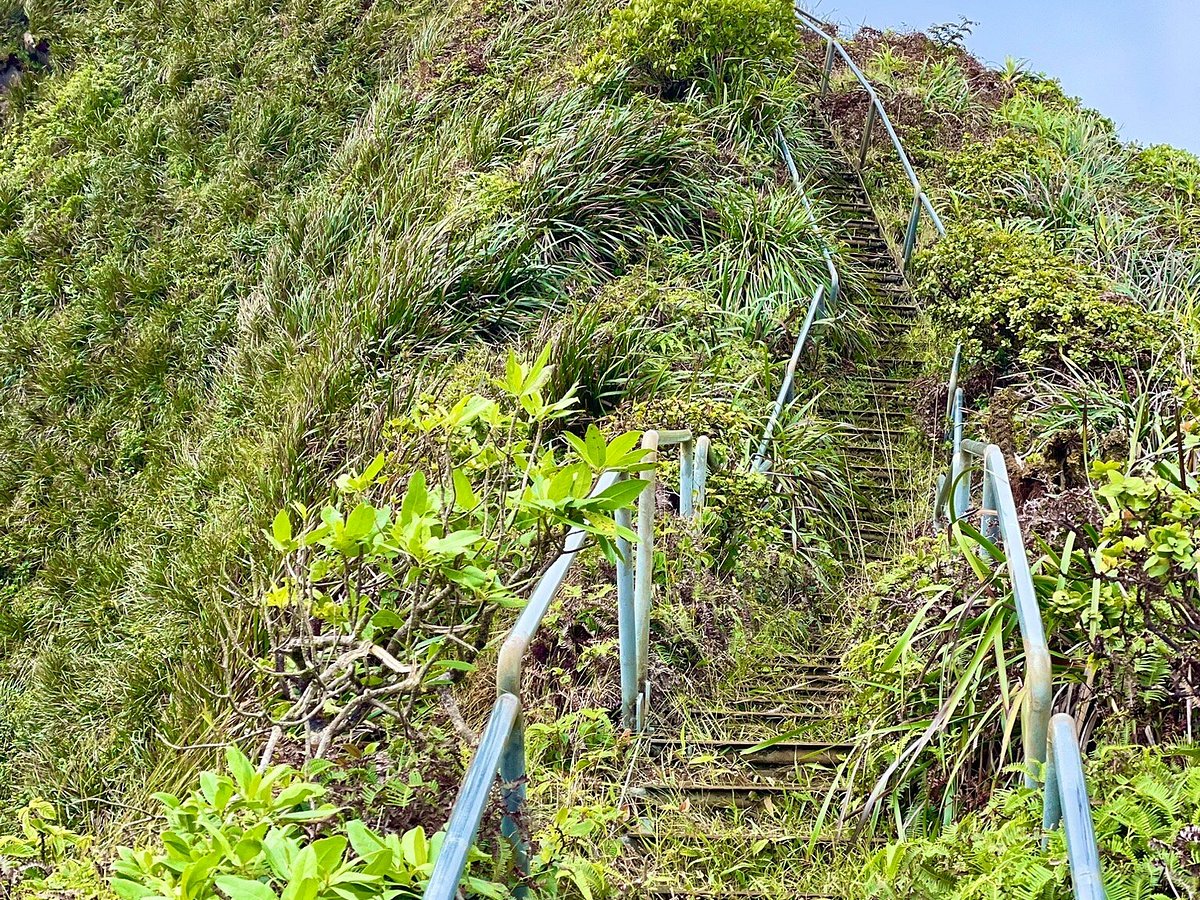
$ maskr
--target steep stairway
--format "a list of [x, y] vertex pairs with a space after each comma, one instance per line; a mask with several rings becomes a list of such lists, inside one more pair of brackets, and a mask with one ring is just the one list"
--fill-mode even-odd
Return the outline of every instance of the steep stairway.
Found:
[[[703, 701], [688, 693], [658, 698], [655, 718], [630, 790], [638, 820], [627, 840], [631, 882], [641, 885], [641, 896], [658, 900], [689, 897], [789, 897], [834, 900], [848, 867], [861, 868], [871, 841], [836, 827], [847, 775], [838, 769], [851, 753], [854, 736], [845, 716], [850, 687], [840, 662], [844, 648], [835, 615], [825, 614], [826, 625], [788, 631], [787, 624], [763, 626], [749, 660], [740, 660], [713, 699]], [[874, 216], [862, 183], [827, 134], [822, 134], [831, 162], [817, 198], [832, 208], [835, 233], [866, 273], [867, 297], [856, 298], [872, 310], [879, 348], [870, 362], [850, 366], [827, 385], [818, 403], [824, 416], [847, 426], [845, 462], [856, 489], [858, 540], [848, 552], [851, 570], [860, 572], [866, 561], [885, 557], [906, 519], [915, 477], [908, 447], [910, 401], [906, 389], [918, 366], [908, 358], [904, 337], [917, 313], [890, 247]], [[820, 598], [817, 607], [837, 609], [836, 598]], [[813, 830], [823, 817], [825, 828]]]

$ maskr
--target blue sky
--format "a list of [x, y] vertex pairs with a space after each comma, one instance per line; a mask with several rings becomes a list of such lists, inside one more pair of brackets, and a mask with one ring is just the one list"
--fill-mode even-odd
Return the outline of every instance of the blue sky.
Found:
[[853, 26], [865, 23], [877, 28], [925, 28], [931, 24], [954, 21], [962, 14], [978, 23], [966, 45], [986, 62], [1000, 64], [1008, 56], [1029, 61], [1030, 67], [1059, 78], [1067, 92], [1080, 98], [1119, 124], [1123, 138], [1144, 144], [1169, 143], [1200, 153], [1200, 0], [1146, 0], [1140, 3], [1110, 0], [886, 0], [809, 0], [808, 7], [822, 18]]

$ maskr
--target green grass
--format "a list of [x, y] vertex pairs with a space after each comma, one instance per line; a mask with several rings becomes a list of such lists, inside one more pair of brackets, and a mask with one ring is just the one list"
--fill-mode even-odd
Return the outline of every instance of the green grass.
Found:
[[[11, 100], [0, 150], [0, 308], [11, 322], [0, 342], [0, 598], [0, 799], [47, 795], [71, 822], [99, 825], [155, 787], [178, 787], [227, 734], [255, 741], [233, 709], [256, 690], [233, 647], [262, 648], [256, 601], [271, 575], [260, 530], [284, 502], [318, 500], [335, 474], [372, 456], [383, 444], [387, 422], [421, 394], [486, 382], [505, 346], [554, 340], [561, 390], [578, 381], [583, 405], [571, 428], [641, 398], [673, 392], [758, 409], [772, 374], [766, 338], [802, 310], [822, 270], [813, 230], [776, 176], [768, 126], [799, 114], [794, 73], [732, 60], [678, 103], [612, 83], [592, 87], [573, 78], [603, 23], [609, 4], [322, 6], [236, 2], [166, 9], [115, 2], [52, 12], [34, 26], [54, 43], [56, 68]], [[619, 329], [593, 312], [640, 277]], [[590, 352], [606, 333], [614, 342], [607, 358]], [[691, 324], [681, 330], [672, 319], [681, 301]]]

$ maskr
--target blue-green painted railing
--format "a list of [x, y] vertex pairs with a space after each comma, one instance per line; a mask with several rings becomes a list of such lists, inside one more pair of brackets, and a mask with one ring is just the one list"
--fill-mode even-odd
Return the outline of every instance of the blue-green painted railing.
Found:
[[824, 40], [826, 51], [820, 84], [820, 94], [823, 98], [827, 94], [836, 56], [847, 67], [868, 97], [869, 101], [857, 158], [857, 166], [860, 171], [865, 165], [867, 153], [873, 141], [876, 123], [883, 127], [893, 147], [912, 188], [912, 204], [902, 249], [902, 270], [907, 272], [916, 243], [922, 212], [926, 215], [939, 235], [945, 235], [945, 227], [921, 185], [919, 179], [887, 113], [873, 86], [840, 42], [825, 30], [827, 25], [801, 8], [798, 2], [794, 6], [796, 18], [800, 25]]
[[[759, 473], [765, 472], [770, 466], [769, 450], [776, 428], [786, 406], [793, 398], [794, 379], [799, 360], [805, 347], [815, 321], [828, 304], [836, 308], [840, 295], [840, 276], [828, 245], [824, 243], [821, 251], [827, 269], [828, 284], [819, 284], [811, 298], [791, 355], [785, 369], [781, 384], [766, 424], [763, 436], [752, 459], [752, 471]], [[794, 187], [802, 201], [815, 233], [820, 236], [819, 224], [814, 210], [805, 190], [791, 152], [781, 128], [776, 129], [776, 140]]]
[[947, 473], [938, 477], [935, 501], [935, 526], [964, 522], [971, 508], [972, 474], [982, 467], [982, 488], [979, 507], [979, 533], [1002, 548], [1011, 584], [1025, 656], [1025, 689], [1028, 697], [1022, 708], [1022, 734], [1027, 786], [1036, 787], [1035, 771], [1044, 764], [1044, 830], [1048, 831], [1062, 822], [1076, 900], [1102, 900], [1105, 896], [1078, 739], [1073, 718], [1066, 714], [1052, 715], [1053, 696], [1051, 660], [1004, 455], [999, 446], [964, 438], [964, 390], [958, 386], [962, 345], [955, 349], [948, 386], [948, 423], [952, 457]]
[[[528, 842], [522, 825], [526, 796], [525, 726], [521, 696], [523, 665], [535, 634], [587, 537], [581, 528], [569, 530], [562, 551], [539, 581], [502, 645], [498, 656], [496, 682], [497, 697], [449, 818], [444, 839], [424, 894], [425, 900], [455, 900], [493, 786], [499, 778], [504, 813], [501, 824], [502, 834], [513, 842], [517, 870], [527, 872]], [[616, 574], [622, 698], [621, 719], [627, 729], [642, 730], [650, 696], [647, 676], [649, 627], [652, 598], [653, 548], [658, 451], [674, 444], [680, 448], [680, 515], [691, 518], [703, 508], [709, 460], [710, 439], [685, 430], [649, 431], [643, 435], [644, 469], [639, 477], [647, 482], [639, 496], [636, 524], [627, 509], [617, 513], [618, 524], [637, 533], [636, 548], [628, 540], [618, 539], [619, 560]], [[593, 492], [601, 493], [622, 476], [610, 471], [599, 478]]]
[[[996, 447], [963, 438], [963, 393], [957, 386], [961, 350], [955, 350], [946, 412], [953, 424], [954, 455], [949, 476], [939, 477], [934, 518], [960, 519], [969, 505], [970, 475], [967, 456], [984, 460], [982, 532], [1004, 543], [1025, 648], [1030, 696], [1023, 732], [1026, 760], [1045, 763], [1044, 831], [1063, 823], [1076, 900], [1104, 900], [1099, 859], [1073, 718], [1062, 713], [1050, 719], [1050, 663], [1046, 644], [1003, 456]], [[586, 538], [582, 529], [569, 531], [561, 554], [547, 570], [502, 646], [497, 669], [497, 697], [449, 819], [444, 840], [423, 900], [455, 900], [492, 788], [499, 777], [504, 810], [501, 832], [513, 841], [518, 869], [527, 869], [528, 844], [520, 825], [526, 797], [525, 727], [520, 696], [523, 663], [532, 639]], [[648, 647], [652, 584], [656, 465], [652, 465], [640, 476], [649, 482], [639, 497], [635, 547], [618, 540], [617, 586], [623, 725], [630, 730], [642, 730], [649, 704]], [[796, 21], [825, 40], [827, 50], [821, 81], [822, 96], [827, 92], [836, 54], [871, 98], [857, 160], [862, 169], [876, 122], [882, 124], [911, 183], [913, 204], [902, 251], [902, 269], [908, 271], [923, 211], [941, 236], [946, 233], [872, 85], [839, 42], [824, 30], [825, 24], [796, 6]], [[660, 446], [680, 445], [680, 514], [688, 517], [703, 509], [710, 440], [687, 431], [649, 431], [643, 439], [647, 462], [656, 464]], [[836, 304], [840, 291], [839, 274], [827, 247], [822, 250], [830, 278], [814, 292], [751, 467], [761, 473], [769, 467], [769, 448], [782, 412], [792, 398], [795, 370], [814, 323], [828, 300]], [[815, 228], [818, 224], [782, 131], [776, 133], [782, 156]], [[619, 476], [610, 472], [597, 481], [596, 492], [606, 489]], [[629, 511], [620, 512], [617, 521], [627, 529], [635, 525]]]
[[[1028, 771], [1026, 782], [1033, 787], [1033, 772], [1044, 763], [1044, 831], [1063, 824], [1076, 900], [1105, 900], [1100, 865], [1074, 720], [1067, 714], [1051, 715], [1053, 698], [1051, 660], [1003, 453], [997, 446], [964, 438], [964, 395], [958, 384], [961, 359], [961, 344], [953, 355], [947, 401], [947, 418], [953, 448], [949, 473], [938, 478], [934, 518], [951, 522], [964, 517], [970, 503], [972, 459], [983, 465], [980, 530], [989, 539], [1002, 545], [1010, 578], [1026, 660], [1025, 683], [1029, 698], [1023, 709], [1022, 740]], [[941, 236], [945, 228], [929, 199], [875, 89], [841, 43], [827, 29], [827, 25], [799, 7], [798, 1], [795, 7], [797, 21], [824, 41], [826, 49], [820, 84], [821, 97], [827, 94], [836, 56], [840, 58], [870, 99], [856, 162], [860, 172], [864, 166], [877, 121], [883, 127], [911, 184], [913, 199], [902, 251], [902, 271], [908, 272], [923, 211]]]

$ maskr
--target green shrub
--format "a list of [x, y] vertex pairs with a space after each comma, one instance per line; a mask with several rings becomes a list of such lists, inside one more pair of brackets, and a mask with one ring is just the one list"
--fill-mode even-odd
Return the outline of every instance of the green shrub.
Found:
[[1129, 165], [1130, 170], [1139, 186], [1151, 193], [1170, 199], [1195, 201], [1200, 194], [1200, 158], [1187, 151], [1165, 145], [1156, 145], [1141, 150], [1134, 155]]
[[[340, 809], [322, 801], [326, 791], [320, 784], [303, 781], [295, 770], [280, 764], [260, 773], [235, 746], [227, 750], [228, 775], [209, 770], [200, 774], [198, 789], [182, 799], [165, 793], [155, 796], [165, 808], [165, 824], [154, 846], [140, 849], [122, 848], [114, 868], [113, 891], [123, 900], [147, 900], [154, 897], [187, 897], [196, 900], [267, 900], [307, 898], [314, 900], [360, 900], [416, 898], [428, 878], [444, 835], [428, 839], [420, 826], [402, 834], [377, 834], [359, 819], [340, 824]], [[508, 896], [502, 885], [473, 878], [466, 879], [469, 894], [497, 898]]]
[[1017, 133], [1002, 135], [989, 143], [968, 139], [962, 150], [948, 155], [946, 162], [946, 176], [948, 184], [970, 200], [972, 211], [1022, 214], [1027, 212], [1018, 195], [1006, 189], [1012, 178], [1030, 170], [1038, 159], [1053, 151], [1030, 135]]
[[1084, 364], [1100, 360], [1128, 364], [1149, 358], [1168, 339], [1169, 328], [1165, 320], [1157, 320], [1130, 299], [1112, 292], [1103, 279], [1054, 249], [1044, 236], [992, 224], [976, 223], [955, 229], [924, 256], [916, 295], [945, 326], [963, 333], [969, 357], [1003, 367], [1018, 361], [1032, 365], [1064, 358]]
[[[878, 852], [864, 872], [866, 895], [882, 899], [938, 896], [950, 900], [989, 897], [1017, 897], [1062, 900], [1071, 896], [1070, 869], [1064, 864], [1065, 848], [1061, 828], [1050, 833], [1047, 847], [1041, 846], [1041, 797], [1039, 792], [1022, 789], [997, 793], [984, 811], [966, 816], [943, 830], [937, 837], [894, 843]], [[1200, 861], [1195, 822], [1200, 811], [1200, 768], [1182, 767], [1157, 751], [1111, 747], [1089, 763], [1087, 770], [1097, 842], [1100, 850], [1104, 883], [1108, 897], [1154, 898], [1195, 895]]]
[[738, 59], [751, 61], [786, 60], [791, 57], [795, 44], [795, 29], [791, 4], [781, 0], [632, 0], [627, 5], [615, 9], [601, 37], [603, 49], [589, 61], [584, 73], [593, 75], [617, 64], [626, 64], [661, 82], [686, 80], [717, 68], [726, 60]]

